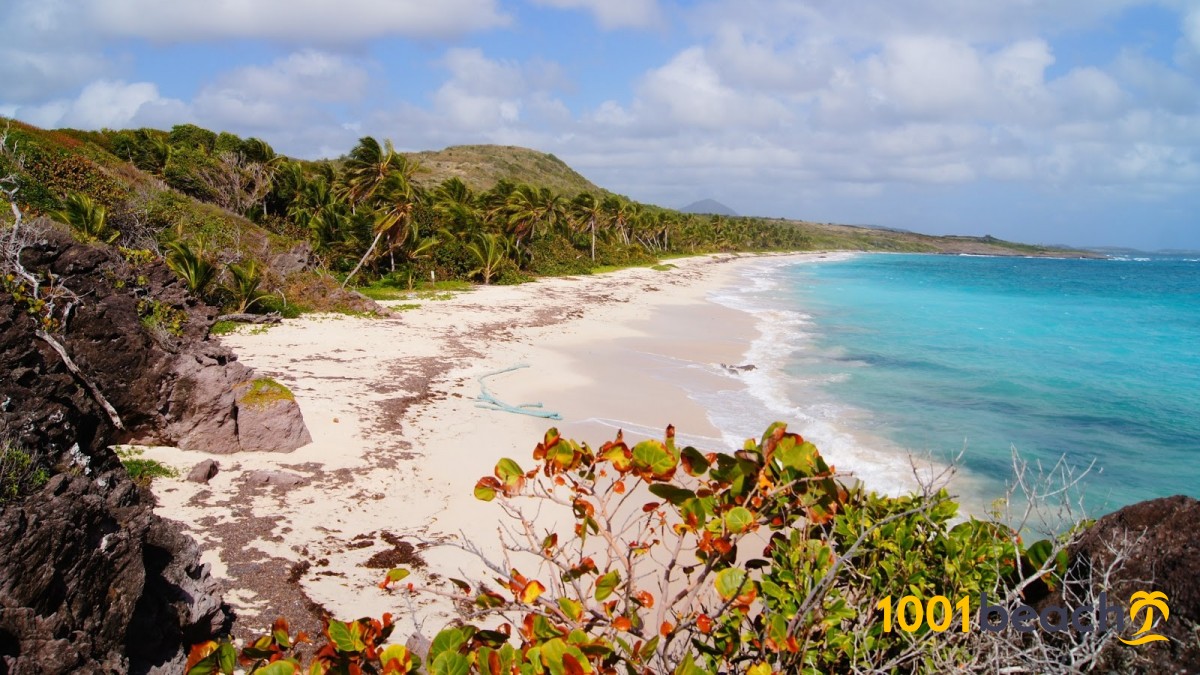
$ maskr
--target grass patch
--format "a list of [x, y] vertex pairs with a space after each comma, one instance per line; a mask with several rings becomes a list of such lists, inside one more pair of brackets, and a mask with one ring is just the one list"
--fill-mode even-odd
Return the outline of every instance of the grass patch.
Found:
[[239, 323], [231, 321], [218, 321], [211, 326], [209, 334], [218, 336], [230, 334], [236, 331], [239, 326]]
[[417, 309], [421, 306], [419, 303], [404, 303], [389, 308], [395, 311], [406, 311], [410, 310]]
[[49, 474], [46, 468], [35, 464], [31, 455], [12, 442], [5, 440], [0, 442], [0, 504], [10, 501], [42, 487], [49, 480]]
[[287, 387], [270, 378], [257, 378], [257, 379], [239, 384], [235, 387], [246, 389], [238, 396], [238, 405], [254, 408], [264, 408], [277, 401], [295, 401], [294, 395]]
[[374, 285], [360, 287], [356, 290], [363, 295], [375, 301], [400, 300], [407, 298], [410, 292], [392, 286], [380, 284], [372, 284]]
[[141, 485], [149, 486], [155, 478], [178, 478], [179, 472], [173, 468], [153, 459], [143, 458], [144, 450], [128, 447], [116, 447], [116, 453], [132, 479]]
[[678, 269], [678, 266], [668, 263], [662, 263], [651, 266], [651, 269], [657, 271], [668, 271], [674, 269]]

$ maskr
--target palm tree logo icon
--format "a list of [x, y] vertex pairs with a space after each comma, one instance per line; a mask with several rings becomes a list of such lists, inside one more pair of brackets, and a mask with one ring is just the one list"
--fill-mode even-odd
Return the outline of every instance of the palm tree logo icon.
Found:
[[1150, 632], [1155, 619], [1155, 610], [1161, 613], [1164, 621], [1169, 618], [1169, 608], [1167, 604], [1168, 599], [1165, 593], [1158, 591], [1153, 592], [1139, 591], [1132, 594], [1131, 598], [1130, 615], [1131, 622], [1136, 623], [1137, 616], [1144, 613], [1144, 618], [1140, 628], [1135, 634], [1134, 639], [1130, 640], [1119, 638], [1121, 642], [1130, 645], [1141, 645], [1149, 642], [1167, 640], [1165, 636]]

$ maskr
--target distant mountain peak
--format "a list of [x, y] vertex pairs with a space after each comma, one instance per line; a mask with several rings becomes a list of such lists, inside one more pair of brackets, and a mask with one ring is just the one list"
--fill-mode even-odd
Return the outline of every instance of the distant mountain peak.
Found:
[[737, 216], [738, 214], [731, 208], [713, 199], [703, 199], [681, 208], [680, 211], [684, 213], [730, 216]]

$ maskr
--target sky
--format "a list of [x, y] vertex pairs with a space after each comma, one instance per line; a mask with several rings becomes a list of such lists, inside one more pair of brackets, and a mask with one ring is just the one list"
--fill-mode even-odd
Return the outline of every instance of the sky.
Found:
[[931, 233], [985, 234], [1034, 243], [1200, 250], [1200, 0], [285, 0], [0, 0], [0, 114], [49, 128], [164, 128], [185, 122], [264, 139], [280, 152], [304, 159], [343, 156], [363, 135], [392, 139], [400, 149], [420, 150], [475, 143], [519, 145], [553, 153], [600, 186], [645, 202], [676, 208], [700, 199], [713, 198], [746, 215], [886, 226]]

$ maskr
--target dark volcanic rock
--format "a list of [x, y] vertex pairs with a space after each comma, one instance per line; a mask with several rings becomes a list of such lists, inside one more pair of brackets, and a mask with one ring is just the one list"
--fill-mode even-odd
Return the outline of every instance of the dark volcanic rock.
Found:
[[1200, 621], [1200, 542], [1196, 536], [1196, 527], [1200, 520], [1200, 501], [1186, 496], [1175, 496], [1134, 504], [1103, 517], [1087, 530], [1071, 548], [1073, 564], [1084, 569], [1104, 570], [1112, 563], [1117, 549], [1125, 549], [1127, 558], [1104, 590], [1124, 605], [1135, 591], [1162, 591], [1167, 595], [1170, 612], [1169, 619], [1159, 625], [1158, 632], [1168, 637], [1169, 642], [1156, 642], [1134, 648], [1119, 644], [1113, 644], [1106, 653], [1106, 667], [1123, 672], [1166, 673], [1200, 673], [1200, 638], [1196, 631]]
[[[252, 370], [238, 362], [230, 350], [205, 338], [219, 310], [189, 297], [170, 271], [157, 262], [135, 269], [110, 249], [77, 244], [66, 234], [49, 227], [38, 242], [21, 253], [24, 267], [43, 276], [52, 274], [83, 299], [60, 339], [67, 351], [119, 413], [126, 431], [113, 437], [114, 442], [145, 441], [222, 454], [242, 450], [289, 451], [311, 441], [298, 406], [290, 399], [272, 407], [269, 421], [258, 410], [248, 418], [244, 431], [239, 425], [239, 404], [236, 388], [256, 378]], [[33, 337], [34, 321], [0, 293], [0, 372], [11, 373], [0, 388], [0, 432], [16, 436], [24, 445], [61, 452], [77, 441], [88, 446], [97, 430], [63, 426], [65, 405], [89, 412], [103, 412], [47, 344]], [[141, 319], [152, 302], [186, 317], [177, 336], [163, 330], [147, 330]]]
[[0, 583], [0, 655], [14, 673], [62, 673], [96, 671], [171, 672], [181, 669], [184, 645], [220, 633], [231, 619], [206, 566], [200, 565], [198, 547], [174, 524], [154, 516], [143, 494], [120, 469], [92, 478], [61, 473], [53, 477], [41, 491], [0, 510], [0, 560], [4, 560]]
[[[134, 268], [110, 249], [77, 244], [63, 233], [50, 228], [21, 253], [27, 270], [71, 289], [81, 300], [56, 338], [83, 374], [75, 376], [48, 342], [36, 335], [39, 324], [7, 291], [0, 294], [0, 441], [16, 443], [53, 477], [41, 488], [0, 505], [0, 672], [25, 673], [116, 672], [181, 672], [188, 645], [214, 636], [232, 620], [194, 543], [177, 525], [153, 515], [153, 498], [133, 483], [109, 445], [136, 437], [171, 442], [170, 430], [182, 411], [204, 409], [206, 392], [193, 390], [178, 376], [179, 361], [197, 362], [231, 386], [254, 376], [229, 353], [204, 339], [217, 310], [190, 298], [160, 263]], [[225, 439], [195, 439], [195, 445], [237, 447], [238, 398], [233, 394], [229, 406], [212, 408], [233, 421], [234, 434]], [[149, 302], [180, 320], [176, 329], [156, 331], [142, 322]], [[117, 411], [125, 429], [118, 429], [83, 381], [92, 382]], [[298, 409], [279, 411], [284, 429], [304, 428]]]

